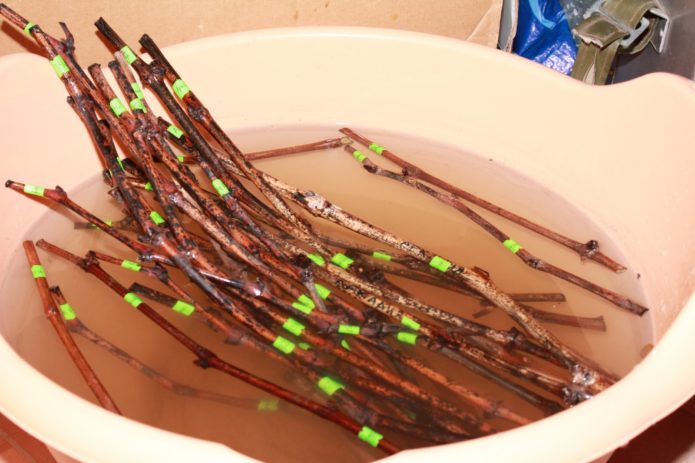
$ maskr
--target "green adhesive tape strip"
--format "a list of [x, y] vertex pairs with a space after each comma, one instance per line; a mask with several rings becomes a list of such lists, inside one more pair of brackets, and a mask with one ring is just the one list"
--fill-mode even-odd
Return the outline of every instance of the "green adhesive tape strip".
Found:
[[304, 350], [308, 350], [311, 349], [311, 345], [305, 342], [300, 342], [296, 345], [299, 347]]
[[355, 261], [342, 253], [337, 253], [331, 258], [331, 262], [336, 265], [344, 269], [346, 269]]
[[318, 381], [318, 385], [320, 389], [328, 395], [331, 396], [341, 389], [344, 389], [345, 387], [343, 384], [327, 376], [326, 376]]
[[212, 181], [212, 185], [220, 196], [224, 196], [230, 193], [227, 187], [222, 180], [219, 179], [215, 179]]
[[131, 100], [129, 104], [132, 110], [139, 110], [143, 112], [143, 113], [147, 113], [147, 110], [141, 98], [136, 98], [132, 100]]
[[412, 345], [416, 345], [416, 343], [418, 335], [414, 333], [406, 332], [398, 332], [396, 337], [398, 341], [403, 343]]
[[183, 163], [185, 161], [185, 157], [182, 155], [177, 155], [176, 157], [179, 163]]
[[152, 182], [148, 182], [144, 185], [144, 189], [147, 191], [153, 191], [153, 187], [151, 183]]
[[305, 328], [305, 325], [290, 317], [286, 321], [282, 326], [286, 330], [296, 336], [300, 336]]
[[190, 89], [185, 82], [181, 79], [177, 79], [172, 85], [172, 88], [179, 99], [183, 99], [185, 95], [189, 93]]
[[358, 434], [359, 439], [365, 442], [374, 447], [377, 447], [383, 436], [377, 432], [365, 425]]
[[127, 109], [123, 103], [119, 98], [115, 98], [111, 100], [110, 99], [109, 105], [112, 111], [116, 117], [120, 117], [123, 113], [127, 111]]
[[510, 239], [508, 239], [503, 242], [504, 246], [514, 254], [518, 253], [521, 249], [523, 249], [521, 245], [514, 240]]
[[133, 261], [127, 260], [124, 259], [121, 263], [121, 267], [134, 271], [138, 272], [142, 269], [139, 263]]
[[258, 402], [257, 407], [257, 411], [277, 411], [278, 409], [279, 401], [276, 397], [271, 399], [262, 399]]
[[75, 312], [71, 306], [67, 303], [65, 303], [60, 305], [59, 304], [59, 308], [64, 319], [64, 320], [68, 321], [77, 318], [77, 316]]
[[274, 347], [285, 354], [291, 354], [296, 346], [295, 344], [282, 336], [278, 336], [273, 343], [273, 347]]
[[140, 99], [144, 98], [144, 95], [140, 86], [137, 82], [131, 82], [130, 84], [131, 88], [136, 95]]
[[307, 258], [308, 258], [317, 265], [320, 266], [324, 266], [325, 264], [325, 259], [321, 256], [317, 254], [307, 254]]
[[183, 135], [183, 131], [175, 125], [172, 124], [167, 127], [167, 131], [171, 134], [178, 139], [180, 139]]
[[31, 271], [33, 278], [46, 278], [45, 268], [41, 265], [32, 265], [31, 267]]
[[133, 62], [137, 60], [137, 58], [135, 54], [132, 50], [131, 48], [126, 45], [120, 49], [121, 53], [122, 53], [124, 58], [129, 65], [133, 63]]
[[66, 73], [70, 71], [70, 69], [63, 59], [60, 55], [56, 55], [50, 62], [50, 63], [56, 74], [61, 79]]
[[350, 345], [349, 345], [348, 341], [343, 339], [344, 340], [341, 340], [340, 344], [342, 348], [348, 351], [351, 351]]
[[292, 303], [292, 307], [308, 315], [312, 312], [315, 307], [313, 300], [308, 296], [303, 294], [298, 297], [296, 301]]
[[442, 272], [445, 272], [451, 267], [452, 263], [438, 256], [434, 256], [429, 263], [430, 266]]
[[25, 184], [23, 189], [24, 193], [42, 197], [44, 196], [45, 188], [41, 186], [32, 185], [28, 184]]
[[156, 225], [159, 225], [165, 223], [165, 219], [157, 212], [153, 210], [150, 214], [150, 217]]
[[107, 226], [111, 227], [113, 224], [114, 223], [110, 220], [108, 220], [104, 222]]
[[195, 310], [194, 306], [191, 304], [181, 300], [177, 300], [175, 304], [174, 304], [171, 309], [186, 316], [190, 316]]
[[132, 293], [129, 292], [124, 295], [123, 298], [128, 303], [135, 308], [136, 308], [141, 304], [143, 303], [142, 299], [139, 298], [136, 294]]
[[376, 259], [387, 261], [391, 261], [392, 257], [392, 256], [386, 253], [378, 251], [374, 251], [371, 256]]
[[370, 143], [369, 149], [376, 153], [380, 155], [382, 155], [383, 151], [387, 150], [382, 146], [378, 144], [374, 143], [372, 143], [371, 145]]
[[401, 319], [401, 324], [413, 330], [414, 331], [419, 331], [421, 327], [420, 323], [407, 316], [404, 315]]
[[338, 332], [342, 334], [355, 335], [359, 335], [360, 333], [360, 327], [356, 325], [350, 325], [340, 324], [338, 330]]
[[330, 290], [323, 286], [317, 283], [315, 283], [315, 287], [319, 296], [321, 299], [326, 300], [329, 296], [331, 292]]
[[32, 22], [27, 22], [26, 26], [24, 27], [23, 31], [26, 35], [31, 36], [31, 29], [36, 26], [36, 24]]
[[125, 169], [123, 165], [123, 160], [120, 158], [116, 158], [116, 160], [118, 164], [121, 169], [121, 170], [125, 171]]
[[366, 158], [366, 157], [361, 151], [357, 150], [354, 150], [352, 154], [355, 159], [361, 163], [363, 163]]

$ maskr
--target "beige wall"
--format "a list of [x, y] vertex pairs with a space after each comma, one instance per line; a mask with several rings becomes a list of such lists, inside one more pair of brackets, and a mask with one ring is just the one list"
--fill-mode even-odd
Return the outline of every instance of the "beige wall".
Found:
[[[469, 40], [495, 47], [502, 0], [226, 0], [205, 0], [199, 1], [177, 0], [125, 0], [119, 1], [59, 0], [8, 0], [7, 4], [29, 20], [39, 24], [45, 30], [55, 36], [62, 35], [57, 21], [65, 21], [76, 36], [78, 56], [83, 64], [108, 61], [109, 56], [105, 48], [95, 37], [93, 23], [101, 15], [134, 47], [141, 33], [147, 32], [162, 46], [222, 33], [272, 27], [312, 25], [355, 25], [394, 28], [431, 33]], [[32, 49], [31, 41], [4, 20], [0, 34], [0, 55]]]

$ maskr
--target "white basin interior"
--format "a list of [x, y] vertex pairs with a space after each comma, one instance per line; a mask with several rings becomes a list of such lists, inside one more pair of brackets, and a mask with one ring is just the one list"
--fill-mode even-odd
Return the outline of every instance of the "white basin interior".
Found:
[[[682, 364], [695, 350], [695, 340], [687, 332], [695, 323], [695, 303], [691, 299], [695, 282], [695, 215], [692, 211], [695, 149], [688, 136], [695, 119], [692, 83], [669, 75], [651, 75], [629, 83], [603, 88], [585, 86], [531, 63], [495, 51], [454, 40], [420, 34], [370, 29], [311, 28], [250, 32], [202, 40], [169, 48], [167, 55], [225, 128], [231, 131], [266, 126], [334, 126], [376, 127], [385, 132], [414, 134], [490, 159], [544, 185], [570, 202], [606, 232], [608, 254], [624, 256], [640, 278], [658, 344], [649, 356], [617, 385], [581, 406], [523, 428], [478, 440], [395, 455], [391, 460], [483, 461], [573, 462], [590, 461], [617, 447], [686, 400], [695, 391], [695, 371]], [[22, 359], [0, 338], [0, 365], [11, 374], [0, 383], [0, 410], [36, 436], [69, 455], [85, 461], [232, 461], [245, 458], [224, 446], [159, 430], [106, 412], [50, 382]], [[0, 101], [4, 101], [2, 177], [74, 189], [100, 169], [85, 130], [66, 104], [64, 90], [42, 58], [15, 54], [0, 61]], [[0, 202], [7, 219], [0, 223], [0, 268], [6, 268], [8, 257], [45, 208], [3, 190]], [[0, 333], [9, 339], [14, 315], [19, 307], [5, 307], [0, 313]]]

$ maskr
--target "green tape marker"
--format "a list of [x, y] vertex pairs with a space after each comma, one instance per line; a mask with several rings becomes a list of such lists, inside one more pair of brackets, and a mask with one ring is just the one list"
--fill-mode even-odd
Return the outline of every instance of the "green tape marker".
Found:
[[186, 316], [190, 316], [195, 310], [195, 308], [193, 305], [181, 300], [177, 300], [175, 304], [174, 304], [171, 309]]
[[115, 98], [111, 100], [110, 99], [109, 105], [112, 111], [116, 117], [120, 117], [123, 113], [127, 111], [127, 109], [123, 103], [119, 98]]
[[300, 342], [296, 345], [299, 347], [304, 350], [308, 350], [311, 349], [311, 345], [305, 342]]
[[224, 196], [229, 193], [229, 191], [227, 187], [222, 180], [219, 179], [215, 179], [212, 181], [212, 185], [220, 196]]
[[326, 300], [329, 296], [331, 292], [330, 290], [323, 286], [317, 283], [315, 283], [315, 287], [319, 296], [321, 299]]
[[371, 256], [376, 259], [387, 261], [391, 261], [392, 257], [392, 256], [386, 253], [378, 251], [374, 251]]
[[147, 110], [143, 102], [140, 98], [136, 98], [132, 100], [131, 100], [129, 104], [132, 110], [139, 110], [143, 112], [143, 113], [147, 113]]
[[142, 299], [139, 298], [136, 294], [132, 293], [129, 292], [124, 295], [123, 298], [128, 303], [135, 308], [136, 308], [141, 304], [143, 303]]
[[64, 319], [64, 320], [68, 321], [77, 318], [77, 316], [73, 309], [68, 303], [64, 303], [64, 304], [59, 305], [59, 308]]
[[151, 183], [152, 182], [148, 182], [144, 185], [144, 189], [147, 191], [153, 191], [153, 187]]
[[111, 227], [113, 224], [114, 223], [110, 220], [108, 220], [104, 222], [107, 226]]
[[120, 50], [124, 58], [129, 65], [133, 63], [133, 62], [137, 60], [137, 58], [134, 52], [133, 52], [131, 48], [126, 45], [126, 46], [122, 47]]
[[327, 376], [326, 376], [317, 382], [320, 389], [328, 395], [331, 396], [341, 389], [344, 389], [345, 387], [343, 384]]
[[41, 186], [32, 185], [28, 184], [25, 184], [23, 189], [24, 193], [42, 197], [44, 196], [45, 188]]
[[63, 59], [60, 55], [56, 55], [50, 62], [50, 63], [56, 74], [61, 79], [66, 73], [70, 71], [70, 69]]
[[271, 399], [262, 399], [258, 402], [257, 409], [259, 411], [277, 411], [278, 409], [279, 401], [276, 397]]
[[183, 135], [183, 131], [175, 125], [172, 124], [167, 127], [167, 131], [171, 134], [178, 139], [180, 139]]
[[406, 332], [398, 332], [396, 337], [398, 341], [403, 343], [412, 345], [416, 345], [416, 343], [418, 335], [414, 333]]
[[172, 85], [172, 88], [179, 99], [183, 99], [185, 95], [189, 93], [191, 91], [190, 90], [186, 83], [181, 79], [177, 79]]
[[343, 339], [344, 340], [341, 340], [340, 344], [342, 348], [348, 351], [352, 351], [351, 350], [350, 346], [347, 340]]
[[315, 305], [312, 299], [306, 295], [303, 294], [298, 297], [296, 301], [292, 303], [292, 307], [299, 311], [308, 315], [312, 312], [315, 307]]
[[414, 331], [419, 331], [421, 327], [420, 323], [414, 320], [409, 317], [404, 315], [401, 319], [401, 324]]
[[140, 86], [137, 82], [131, 82], [130, 84], [131, 88], [136, 95], [140, 99], [144, 98], [144, 95]]
[[125, 169], [123, 165], [123, 160], [120, 158], [116, 158], [116, 160], [118, 164], [121, 169], [121, 170], [125, 171]]
[[510, 239], [508, 239], [503, 242], [504, 246], [513, 253], [515, 254], [519, 252], [519, 251], [524, 248], [518, 243], [514, 240]]
[[176, 157], [178, 162], [181, 163], [183, 163], [185, 161], [185, 157], [182, 155], [177, 155]]
[[366, 159], [366, 157], [361, 151], [357, 150], [354, 150], [352, 154], [355, 159], [361, 163]]
[[278, 336], [273, 343], [273, 347], [274, 347], [285, 354], [291, 354], [294, 349], [295, 349], [296, 345], [292, 342], [282, 336]]
[[300, 336], [305, 328], [305, 325], [290, 317], [286, 322], [282, 325], [284, 329], [296, 336]]
[[375, 143], [371, 143], [373, 144], [370, 144], [369, 149], [378, 154], [378, 155], [382, 155], [383, 151], [387, 150], [382, 146]]
[[32, 265], [31, 267], [31, 271], [33, 278], [46, 278], [45, 268], [41, 265]]
[[165, 223], [165, 219], [157, 212], [153, 210], [150, 214], [150, 217], [156, 225], [159, 225]]
[[121, 267], [137, 272], [141, 271], [141, 265], [138, 263], [133, 261], [127, 260], [123, 260], [121, 263]]
[[342, 253], [337, 253], [331, 258], [331, 262], [336, 265], [344, 269], [346, 269], [355, 261]]
[[438, 256], [434, 256], [429, 263], [430, 266], [442, 272], [445, 272], [451, 267], [452, 263]]
[[31, 29], [36, 26], [36, 24], [32, 22], [27, 22], [26, 26], [24, 27], [23, 31], [26, 35], [31, 36]]
[[323, 257], [317, 254], [307, 254], [307, 258], [308, 258], [317, 265], [319, 266], [323, 266], [325, 265], [325, 261]]
[[374, 447], [377, 447], [383, 436], [377, 432], [365, 425], [358, 434], [359, 439], [365, 442]]
[[356, 325], [350, 325], [340, 324], [338, 330], [338, 332], [342, 334], [355, 335], [359, 335], [360, 333], [360, 327]]

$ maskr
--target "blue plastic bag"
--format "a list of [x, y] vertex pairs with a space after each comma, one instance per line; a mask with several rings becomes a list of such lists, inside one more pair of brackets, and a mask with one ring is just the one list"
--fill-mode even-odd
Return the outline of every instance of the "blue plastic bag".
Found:
[[570, 74], [576, 58], [577, 48], [562, 7], [557, 0], [520, 0], [519, 5], [517, 33], [514, 39], [512, 52], [537, 62], [564, 74]]

